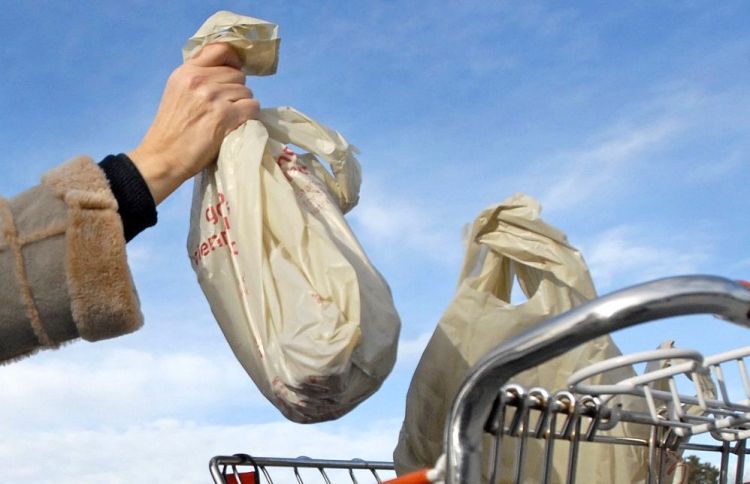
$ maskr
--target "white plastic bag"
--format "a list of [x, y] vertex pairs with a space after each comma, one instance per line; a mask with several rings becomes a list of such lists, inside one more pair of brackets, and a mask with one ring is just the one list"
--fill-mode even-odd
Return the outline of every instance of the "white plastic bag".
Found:
[[[341, 214], [357, 204], [361, 175], [354, 149], [341, 135], [291, 108], [262, 109], [259, 120], [250, 120], [225, 138], [216, 164], [205, 169], [196, 179], [187, 247], [195, 272], [215, 316], [234, 353], [264, 395], [289, 419], [299, 422], [316, 422], [340, 417], [377, 390], [394, 365], [400, 324], [387, 283], [372, 265]], [[235, 42], [252, 52], [254, 39], [262, 34], [275, 35], [275, 28], [252, 29], [260, 21], [220, 11], [198, 30], [203, 37], [188, 42], [186, 56], [207, 39]], [[298, 156], [288, 145], [295, 145], [309, 152]], [[257, 64], [254, 68], [266, 74], [272, 67]], [[325, 169], [316, 156], [331, 164], [332, 174]], [[259, 39], [267, 47], [274, 44], [267, 38]], [[265, 58], [275, 66], [276, 58]]]
[[[467, 251], [457, 293], [442, 317], [418, 365], [408, 392], [405, 417], [394, 459], [398, 474], [433, 466], [442, 453], [445, 420], [456, 393], [471, 366], [497, 345], [531, 328], [540, 322], [595, 297], [595, 290], [581, 253], [568, 244], [565, 234], [541, 220], [539, 203], [526, 195], [516, 195], [498, 205], [484, 210], [475, 221], [470, 232]], [[579, 480], [587, 482], [629, 483], [642, 481], [646, 474], [645, 451], [636, 447], [592, 444], [583, 442], [578, 457]], [[539, 386], [554, 391], [565, 388], [568, 377], [576, 370], [593, 362], [620, 355], [620, 351], [609, 336], [603, 336], [512, 378], [510, 382], [530, 388]], [[525, 483], [541, 482], [544, 442], [529, 438], [526, 450]], [[567, 442], [559, 441], [554, 448], [552, 482], [564, 481], [567, 462]], [[501, 460], [502, 469], [513, 469], [515, 453], [510, 445], [504, 445]], [[511, 304], [510, 297], [514, 277], [528, 299], [520, 304]], [[635, 375], [631, 368], [622, 368], [605, 375], [613, 382]], [[632, 437], [648, 438], [648, 429], [629, 426], [624, 429]], [[500, 482], [512, 482], [512, 472], [503, 472]], [[629, 409], [640, 403], [626, 398], [623, 404]]]

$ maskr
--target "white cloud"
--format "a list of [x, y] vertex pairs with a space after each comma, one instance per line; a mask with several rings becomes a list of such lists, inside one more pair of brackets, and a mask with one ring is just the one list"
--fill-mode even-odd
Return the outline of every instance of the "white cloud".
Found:
[[[712, 95], [689, 83], [667, 82], [650, 88], [647, 99], [625, 107], [583, 141], [565, 149], [551, 147], [548, 153], [531, 160], [517, 173], [510, 172], [492, 185], [494, 190], [504, 192], [522, 191], [532, 194], [542, 202], [546, 212], [563, 213], [587, 208], [638, 191], [644, 173], [653, 173], [658, 167], [671, 168], [675, 164], [674, 151], [683, 149], [693, 141], [711, 136], [714, 129], [729, 129], [739, 123], [726, 122], [726, 118], [734, 119], [736, 107], [727, 104], [726, 99], [734, 100], [737, 96], [727, 93]], [[677, 180], [671, 180], [667, 186], [678, 186], [677, 182], [723, 179], [738, 170], [746, 158], [743, 146], [739, 145], [730, 150], [728, 155], [713, 163], [689, 163], [690, 168]], [[721, 122], [721, 128], [714, 127]]]
[[452, 230], [456, 225], [441, 223], [442, 218], [438, 212], [442, 209], [436, 204], [429, 204], [392, 193], [373, 182], [366, 196], [352, 213], [351, 220], [363, 240], [367, 240], [367, 245], [386, 252], [393, 252], [393, 248], [397, 246], [402, 254], [406, 251], [411, 254], [450, 266], [454, 266], [460, 261], [463, 251], [459, 230]]
[[558, 211], [571, 210], [594, 196], [608, 193], [617, 181], [626, 177], [641, 156], [668, 141], [680, 128], [680, 123], [674, 118], [666, 118], [648, 124], [620, 129], [592, 146], [555, 157], [549, 162], [542, 163], [537, 166], [533, 176], [538, 176], [539, 172], [551, 171], [552, 175], [540, 177], [549, 188], [541, 191], [540, 199], [548, 211]]
[[249, 378], [228, 353], [211, 359], [203, 355], [188, 353], [151, 354], [144, 351], [115, 349], [100, 358], [72, 359], [68, 353], [57, 355], [44, 355], [3, 367], [0, 373], [0, 409], [0, 426], [6, 430], [29, 428], [69, 428], [84, 424], [89, 428], [101, 425], [118, 426], [125, 422], [139, 422], [184, 413], [197, 413], [206, 408], [221, 408], [222, 404], [240, 399], [247, 404], [257, 403], [261, 397], [249, 384]]
[[[158, 420], [141, 425], [132, 426], [122, 431], [107, 429], [94, 430], [78, 429], [56, 433], [42, 431], [5, 433], [0, 444], [0, 467], [5, 484], [24, 482], [66, 484], [93, 482], [104, 484], [149, 482], [154, 483], [209, 483], [208, 461], [212, 456], [245, 453], [258, 456], [291, 457], [305, 455], [315, 458], [348, 459], [356, 457], [372, 460], [390, 460], [401, 423], [395, 420], [376, 421], [366, 426], [306, 426], [285, 422], [232, 426], [202, 425], [187, 421], [171, 420]], [[274, 482], [294, 482], [291, 473], [276, 476], [288, 476], [289, 481], [277, 478]], [[370, 482], [364, 474], [361, 482]]]
[[589, 243], [581, 244], [592, 275], [600, 293], [635, 283], [644, 282], [650, 279], [697, 272], [711, 256], [712, 250], [707, 242], [699, 238], [682, 239], [675, 236], [665, 236], [660, 233], [650, 233], [645, 228], [634, 226], [618, 226], [602, 233]]

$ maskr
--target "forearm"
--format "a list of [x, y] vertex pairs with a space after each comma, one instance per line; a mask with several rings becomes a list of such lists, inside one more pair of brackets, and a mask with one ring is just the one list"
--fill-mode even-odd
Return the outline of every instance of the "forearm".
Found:
[[128, 268], [121, 219], [117, 212], [117, 203], [102, 172], [92, 160], [79, 157], [46, 174], [41, 184], [9, 200], [0, 200], [0, 363], [29, 355], [42, 348], [55, 348], [66, 341], [79, 337], [92, 341], [114, 337], [134, 331], [142, 324], [139, 304]]

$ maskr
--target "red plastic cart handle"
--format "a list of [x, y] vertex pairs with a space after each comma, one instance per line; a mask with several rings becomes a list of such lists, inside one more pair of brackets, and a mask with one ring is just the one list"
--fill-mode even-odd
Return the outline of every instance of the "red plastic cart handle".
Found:
[[257, 484], [255, 472], [247, 472], [245, 473], [238, 473], [239, 479], [233, 474], [228, 474], [224, 476], [227, 484]]

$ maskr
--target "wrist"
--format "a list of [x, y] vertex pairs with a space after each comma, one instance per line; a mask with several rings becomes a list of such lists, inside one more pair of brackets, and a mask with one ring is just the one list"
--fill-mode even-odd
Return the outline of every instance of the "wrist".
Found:
[[125, 154], [106, 156], [99, 164], [108, 180], [110, 188], [118, 204], [118, 212], [122, 220], [125, 241], [129, 241], [145, 229], [156, 224], [157, 220], [156, 204], [146, 182], [138, 169], [130, 158]]
[[142, 148], [142, 147], [138, 147], [127, 154], [140, 173], [147, 185], [155, 202], [157, 205], [165, 199], [185, 181], [188, 177], [181, 172], [178, 163], [165, 154], [156, 154]]

